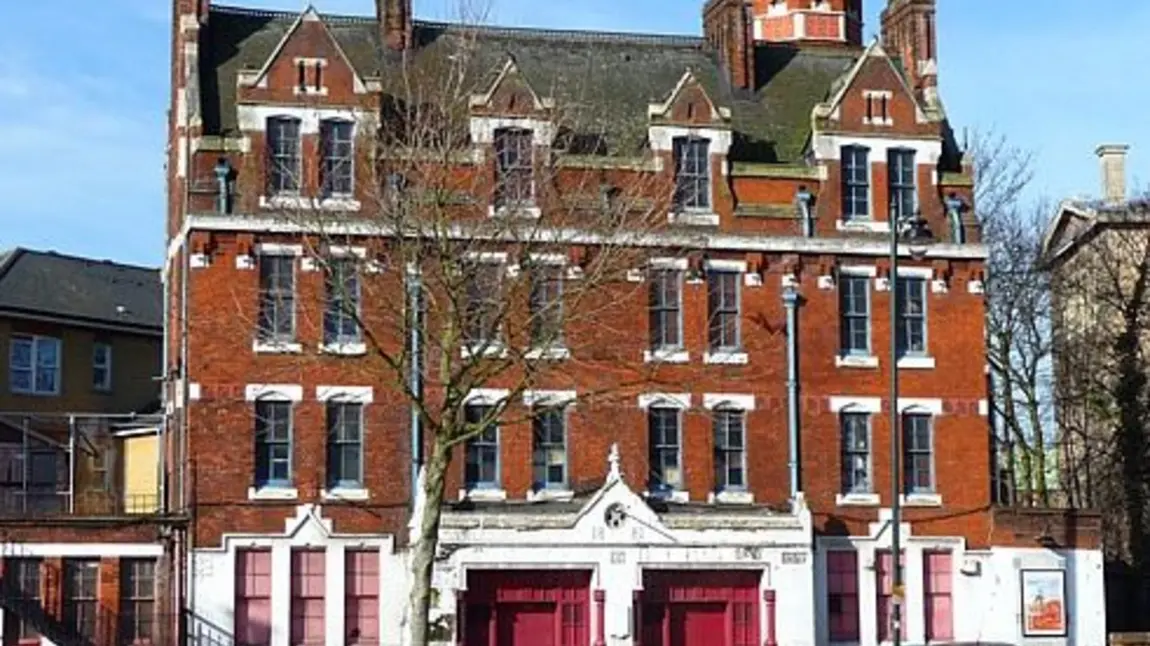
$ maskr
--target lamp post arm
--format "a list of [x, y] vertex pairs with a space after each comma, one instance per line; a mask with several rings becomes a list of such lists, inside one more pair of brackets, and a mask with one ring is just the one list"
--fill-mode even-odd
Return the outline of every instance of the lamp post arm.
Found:
[[890, 299], [890, 354], [889, 358], [890, 380], [890, 426], [891, 520], [892, 525], [891, 542], [891, 590], [890, 625], [892, 646], [901, 646], [901, 625], [902, 605], [899, 596], [902, 588], [901, 535], [901, 450], [900, 446], [901, 434], [900, 414], [898, 409], [899, 387], [898, 360], [899, 285], [898, 268], [898, 245], [901, 225], [893, 207], [890, 212], [890, 275], [889, 279]]

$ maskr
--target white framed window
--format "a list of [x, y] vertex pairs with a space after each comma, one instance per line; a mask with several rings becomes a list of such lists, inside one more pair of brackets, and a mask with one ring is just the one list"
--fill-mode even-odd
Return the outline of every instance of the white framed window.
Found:
[[908, 277], [899, 275], [897, 282], [897, 297], [898, 309], [897, 348], [899, 357], [919, 357], [927, 355], [927, 280], [919, 277]]
[[712, 414], [714, 437], [714, 453], [715, 485], [716, 491], [743, 491], [747, 489], [746, 472], [746, 412], [732, 407], [721, 407], [715, 409]]
[[295, 117], [275, 116], [267, 119], [266, 128], [267, 150], [267, 195], [296, 195], [300, 192], [302, 170], [300, 150], [301, 146], [301, 120]]
[[321, 192], [323, 197], [351, 197], [354, 192], [354, 122], [336, 119], [327, 119], [320, 122], [320, 139], [322, 162], [320, 170], [321, 176]]
[[112, 345], [108, 343], [96, 342], [93, 346], [93, 388], [98, 391], [104, 392], [108, 392], [112, 390], [113, 382], [113, 352]]
[[467, 489], [497, 489], [500, 485], [500, 453], [498, 409], [495, 405], [477, 402], [465, 405], [465, 419], [470, 431], [474, 433], [466, 442], [464, 479]]
[[845, 356], [869, 356], [871, 352], [870, 341], [870, 315], [869, 278], [864, 276], [840, 275], [839, 280], [841, 340], [841, 353]]
[[667, 495], [682, 489], [683, 481], [681, 463], [681, 444], [682, 410], [676, 407], [656, 403], [648, 409], [649, 441], [649, 478], [648, 490], [657, 495]]
[[566, 406], [553, 406], [539, 405], [534, 408], [532, 416], [533, 434], [533, 486], [535, 490], [556, 489], [564, 489], [568, 487], [566, 437], [567, 415]]
[[709, 343], [711, 352], [736, 352], [741, 350], [741, 323], [740, 319], [741, 301], [740, 287], [741, 273], [729, 271], [708, 270], [707, 275], [708, 282], [709, 336]]
[[934, 466], [933, 421], [930, 414], [916, 412], [907, 412], [902, 415], [903, 434], [904, 486], [907, 494], [934, 494], [936, 489]]
[[868, 494], [873, 492], [871, 448], [870, 415], [866, 412], [846, 410], [840, 414], [842, 473], [842, 493], [847, 495], [854, 494]]
[[61, 340], [53, 337], [33, 335], [14, 335], [10, 338], [9, 375], [10, 390], [14, 393], [40, 395], [56, 395], [60, 394], [61, 378]]
[[917, 205], [916, 158], [916, 153], [913, 149], [893, 148], [888, 150], [888, 182], [890, 206], [897, 222], [914, 215]]
[[521, 128], [500, 128], [494, 132], [494, 143], [496, 163], [495, 207], [500, 208], [532, 205], [534, 201], [534, 184], [533, 131]]
[[501, 262], [493, 262], [481, 258], [468, 262], [466, 269], [466, 291], [463, 332], [464, 341], [468, 347], [482, 349], [501, 344], [501, 336], [503, 304], [503, 276], [507, 267]]
[[682, 288], [683, 272], [676, 269], [655, 268], [650, 272], [649, 312], [650, 342], [652, 351], [671, 351], [681, 349], [683, 345], [682, 330]]
[[529, 268], [530, 289], [529, 308], [531, 320], [530, 331], [532, 348], [562, 347], [564, 345], [563, 326], [564, 313], [563, 308], [563, 278], [567, 267], [559, 264], [532, 263]]
[[698, 137], [676, 137], [672, 143], [675, 168], [674, 204], [676, 208], [686, 210], [710, 210], [711, 203], [710, 140]]
[[870, 219], [869, 151], [866, 147], [855, 145], [842, 146], [841, 153], [842, 197], [842, 212], [843, 220], [847, 222], [866, 220]]
[[260, 342], [275, 343], [287, 343], [295, 340], [296, 327], [295, 314], [295, 257], [288, 255], [260, 255], [258, 264], [259, 276], [259, 312], [257, 338]]
[[359, 321], [361, 301], [361, 290], [358, 264], [355, 257], [332, 259], [328, 261], [325, 282], [326, 301], [324, 315], [324, 343], [330, 345], [359, 343], [362, 339]]

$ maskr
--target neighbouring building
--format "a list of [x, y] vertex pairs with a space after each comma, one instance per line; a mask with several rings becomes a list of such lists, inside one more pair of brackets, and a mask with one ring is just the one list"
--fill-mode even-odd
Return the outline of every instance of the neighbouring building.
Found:
[[4, 644], [54, 643], [147, 643], [168, 634], [164, 537], [173, 523], [161, 499], [163, 414], [160, 408], [162, 314], [159, 270], [18, 248], [0, 253], [0, 355], [6, 359], [0, 377], [0, 629]]
[[[1145, 287], [1150, 259], [1150, 205], [1145, 196], [1128, 197], [1126, 162], [1129, 145], [1102, 145], [1096, 149], [1101, 171], [1101, 197], [1075, 198], [1060, 202], [1043, 239], [1044, 262], [1052, 273], [1052, 294], [1059, 481], [1072, 504], [1103, 510], [1109, 622], [1115, 630], [1144, 630], [1149, 627], [1144, 610], [1150, 599], [1150, 561], [1145, 557], [1148, 538], [1144, 527], [1150, 507], [1144, 493], [1146, 439], [1145, 380], [1150, 368], [1146, 361], [1146, 313], [1150, 303]], [[1130, 488], [1127, 483], [1144, 483]]]
[[[357, 328], [307, 314], [339, 292], [318, 257], [351, 259], [338, 284], [364, 285], [404, 266], [375, 257], [388, 233], [372, 223], [376, 187], [402, 199], [402, 178], [377, 176], [373, 129], [403, 130], [413, 85], [439, 79], [420, 70], [457, 70], [471, 88], [466, 154], [435, 157], [475, 191], [449, 199], [467, 217], [539, 216], [547, 207], [533, 165], [560, 141], [581, 140], [549, 119], [563, 102], [582, 95], [607, 125], [561, 167], [633, 182], [650, 176], [676, 188], [667, 210], [666, 250], [627, 277], [650, 292], [604, 309], [604, 324], [629, 334], [609, 349], [538, 354], [567, 368], [565, 376], [506, 405], [532, 417], [532, 426], [494, 424], [458, 450], [446, 487], [433, 609], [437, 643], [653, 646], [676, 644], [876, 644], [888, 640], [890, 607], [902, 594], [907, 642], [1104, 643], [1099, 518], [1088, 513], [994, 507], [984, 341], [984, 249], [972, 208], [973, 176], [939, 99], [934, 0], [890, 0], [883, 15], [882, 39], [861, 42], [861, 0], [711, 0], [701, 6], [703, 37], [508, 28], [415, 20], [411, 0], [377, 0], [377, 16], [339, 16], [214, 6], [205, 0], [175, 0], [166, 287], [172, 433], [186, 449], [188, 472], [178, 495], [194, 512], [182, 582], [192, 635], [234, 644], [403, 644], [407, 593], [412, 451], [408, 404], [390, 381], [373, 377], [373, 358]], [[889, 361], [900, 368], [905, 590], [892, 590]], [[937, 241], [920, 255], [900, 249], [898, 348], [891, 347], [890, 215], [922, 215]], [[660, 378], [623, 405], [599, 409], [578, 399], [600, 374], [654, 365]], [[581, 249], [540, 261], [493, 251], [475, 259], [499, 279], [519, 275], [521, 260], [568, 267], [550, 281], [580, 281]], [[506, 401], [509, 392], [495, 381], [467, 393], [468, 415]], [[286, 208], [323, 215], [323, 232], [282, 216]], [[320, 233], [344, 242], [316, 247]], [[373, 301], [355, 304], [369, 318]]]

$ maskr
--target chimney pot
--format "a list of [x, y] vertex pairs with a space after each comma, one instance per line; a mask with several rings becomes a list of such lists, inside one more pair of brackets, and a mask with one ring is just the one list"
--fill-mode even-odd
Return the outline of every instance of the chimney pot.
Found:
[[1123, 203], [1126, 199], [1126, 159], [1129, 145], [1121, 144], [1104, 144], [1097, 147], [1095, 153], [1099, 159], [1100, 163], [1103, 197], [1106, 202], [1112, 204]]

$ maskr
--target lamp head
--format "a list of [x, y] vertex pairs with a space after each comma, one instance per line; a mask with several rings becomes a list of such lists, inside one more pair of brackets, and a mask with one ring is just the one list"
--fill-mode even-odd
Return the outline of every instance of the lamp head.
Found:
[[912, 258], [919, 260], [925, 256], [928, 248], [935, 240], [925, 220], [920, 212], [916, 212], [904, 221], [899, 234], [903, 241], [909, 248]]

